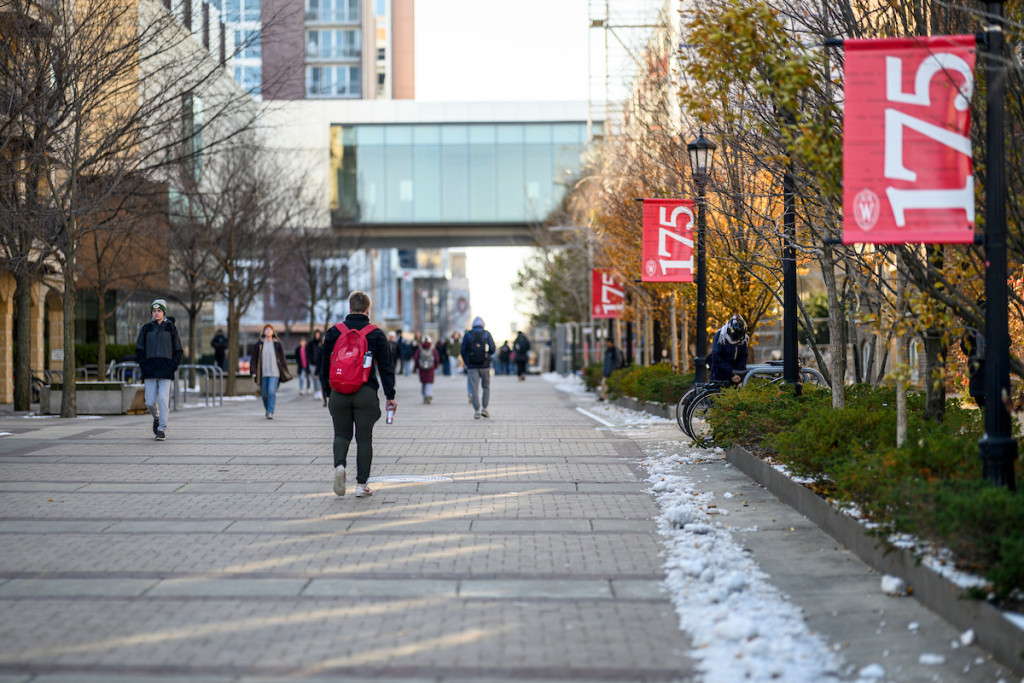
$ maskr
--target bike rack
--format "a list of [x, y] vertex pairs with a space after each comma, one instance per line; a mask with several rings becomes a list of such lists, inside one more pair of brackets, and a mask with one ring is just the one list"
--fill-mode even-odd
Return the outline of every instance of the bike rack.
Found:
[[134, 383], [131, 381], [136, 377], [142, 378], [138, 363], [131, 361], [117, 363], [112, 364], [107, 368], [106, 377], [111, 380], [129, 384]]
[[[175, 373], [172, 384], [171, 401], [173, 410], [177, 410], [178, 381], [181, 376], [181, 370], [187, 370], [194, 371], [201, 374], [206, 381], [204, 394], [205, 406], [210, 407], [212, 397], [213, 405], [223, 405], [223, 397], [226, 373], [219, 366], [213, 365], [184, 364], [179, 366]], [[187, 406], [187, 385], [182, 392], [182, 404]]]
[[[761, 365], [761, 364], [748, 366], [748, 370], [742, 381], [742, 386], [746, 386], [752, 377], [766, 377], [777, 378], [783, 374], [783, 368], [779, 365], [775, 363]], [[804, 384], [810, 379], [814, 379], [820, 386], [825, 386], [825, 381], [820, 372], [813, 368], [809, 367], [801, 367], [798, 372]]]

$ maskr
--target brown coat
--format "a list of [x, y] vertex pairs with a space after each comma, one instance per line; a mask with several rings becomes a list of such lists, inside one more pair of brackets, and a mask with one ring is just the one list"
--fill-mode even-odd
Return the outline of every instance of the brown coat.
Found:
[[[263, 344], [262, 338], [255, 343], [251, 356], [250, 371], [256, 384], [260, 384], [262, 379], [262, 374], [261, 363]], [[284, 355], [283, 348], [280, 342], [275, 339], [274, 343], [275, 349], [275, 353], [279, 370], [281, 383], [287, 382], [293, 378], [289, 371], [287, 361]]]

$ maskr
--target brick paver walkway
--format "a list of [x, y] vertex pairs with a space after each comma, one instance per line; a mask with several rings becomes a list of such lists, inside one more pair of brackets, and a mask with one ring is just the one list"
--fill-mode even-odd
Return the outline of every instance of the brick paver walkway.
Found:
[[399, 379], [399, 411], [393, 426], [378, 422], [371, 498], [337, 497], [331, 491], [330, 423], [326, 408], [285, 384], [273, 422], [255, 401], [171, 413], [167, 442], [153, 442], [148, 415], [75, 420], [0, 417], [0, 481], [0, 681], [235, 680], [645, 680], [689, 679], [688, 642], [662, 589], [661, 540], [651, 519], [658, 510], [634, 468], [640, 452], [631, 440], [613, 431], [599, 430], [545, 381], [494, 377], [490, 419], [474, 420], [461, 379], [440, 378], [433, 405], [422, 405], [415, 377]]

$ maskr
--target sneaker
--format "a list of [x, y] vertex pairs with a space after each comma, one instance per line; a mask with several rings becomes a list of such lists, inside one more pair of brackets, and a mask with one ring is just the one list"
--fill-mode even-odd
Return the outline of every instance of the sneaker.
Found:
[[474, 419], [479, 419], [481, 418], [481, 414], [482, 413], [478, 412], [474, 414]]
[[488, 412], [487, 410], [482, 410], [479, 415], [485, 418], [489, 418], [490, 417]]
[[346, 488], [346, 474], [345, 467], [341, 466], [338, 466], [335, 471], [333, 491], [339, 496], [344, 496]]
[[164, 441], [166, 438], [165, 433], [162, 431], [157, 431], [156, 433], [155, 440], [158, 441]]
[[153, 418], [153, 423], [152, 427], [154, 435], [157, 435], [159, 432], [159, 420], [158, 416]]
[[363, 483], [357, 483], [355, 493], [355, 497], [362, 497], [371, 496], [372, 492], [368, 485]]
[[274, 419], [274, 417], [273, 413], [268, 413], [267, 415], [267, 419], [272, 420]]
[[429, 404], [432, 402], [432, 396], [428, 396], [427, 398], [426, 396], [426, 403]]

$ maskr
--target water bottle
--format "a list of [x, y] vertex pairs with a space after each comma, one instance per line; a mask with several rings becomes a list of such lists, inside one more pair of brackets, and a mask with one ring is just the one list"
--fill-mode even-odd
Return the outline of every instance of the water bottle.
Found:
[[392, 424], [393, 422], [395, 412], [394, 408], [390, 407], [386, 409], [386, 424]]
[[364, 353], [363, 364], [363, 368], [370, 368], [372, 365], [372, 353], [369, 349]]

